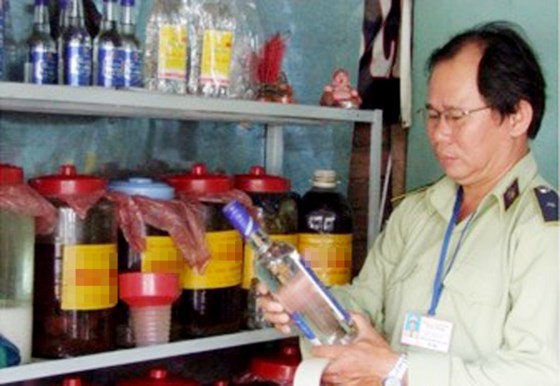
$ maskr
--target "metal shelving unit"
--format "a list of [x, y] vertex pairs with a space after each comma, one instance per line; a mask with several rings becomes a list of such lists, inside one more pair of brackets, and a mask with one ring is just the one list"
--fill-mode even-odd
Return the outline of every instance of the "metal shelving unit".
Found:
[[0, 384], [4, 384], [73, 373], [95, 369], [117, 366], [147, 361], [215, 350], [264, 342], [288, 338], [273, 329], [264, 329], [210, 337], [176, 342], [153, 346], [120, 350], [66, 359], [33, 361], [33, 363], [7, 368], [0, 370]]
[[[369, 219], [377, 219], [379, 213], [382, 118], [381, 111], [351, 110], [305, 105], [288, 105], [251, 101], [207, 98], [184, 95], [174, 95], [149, 92], [145, 90], [116, 90], [93, 87], [41, 86], [0, 81], [0, 111], [31, 113], [117, 117], [136, 117], [181, 120], [200, 120], [261, 123], [266, 125], [266, 170], [272, 174], [282, 174], [283, 142], [283, 124], [297, 124], [315, 126], [319, 128], [327, 123], [369, 123], [371, 130], [369, 206]], [[116, 351], [68, 359], [44, 361], [0, 370], [0, 385], [52, 376], [189, 354], [286, 338], [273, 330], [258, 330], [172, 343], [156, 346]], [[368, 247], [372, 242], [378, 230], [373, 224], [368, 231]], [[369, 223], [376, 224], [377, 220]]]

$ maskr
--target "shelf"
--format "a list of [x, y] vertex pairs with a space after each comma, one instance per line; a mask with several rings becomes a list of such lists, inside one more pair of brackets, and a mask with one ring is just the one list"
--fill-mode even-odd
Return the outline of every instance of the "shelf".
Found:
[[38, 85], [8, 82], [0, 82], [0, 110], [9, 111], [57, 114], [155, 118], [189, 120], [204, 120], [270, 123], [317, 125], [327, 122], [364, 122], [371, 123], [374, 119], [374, 112], [369, 110], [350, 110], [318, 106], [293, 104], [289, 105], [245, 100], [223, 99], [185, 95], [177, 95], [152, 92], [143, 89], [119, 90], [96, 87], [74, 87], [54, 85]]
[[283, 335], [273, 329], [264, 329], [189, 340], [164, 344], [155, 346], [127, 349], [66, 359], [52, 360], [41, 360], [32, 363], [0, 370], [0, 384], [5, 384], [15, 382], [78, 372], [107, 367], [117, 366], [146, 361], [197, 353], [282, 339], [295, 336], [296, 335]]

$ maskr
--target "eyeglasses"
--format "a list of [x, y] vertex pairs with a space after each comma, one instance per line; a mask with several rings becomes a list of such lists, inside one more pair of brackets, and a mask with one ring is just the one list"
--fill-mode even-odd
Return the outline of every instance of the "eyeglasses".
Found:
[[428, 129], [432, 129], [436, 127], [442, 117], [449, 127], [453, 129], [457, 129], [461, 127], [463, 123], [471, 114], [492, 108], [492, 106], [485, 106], [467, 110], [457, 108], [453, 108], [442, 111], [439, 111], [433, 108], [429, 107], [422, 108], [418, 110], [419, 115], [423, 118]]

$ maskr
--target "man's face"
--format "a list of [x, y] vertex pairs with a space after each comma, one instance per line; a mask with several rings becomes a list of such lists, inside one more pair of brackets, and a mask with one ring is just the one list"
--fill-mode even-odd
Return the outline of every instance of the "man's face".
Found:
[[[493, 181], [502, 174], [513, 145], [508, 129], [509, 120], [503, 119], [494, 109], [488, 108], [467, 114], [457, 120], [443, 116], [438, 119], [428, 119], [426, 126], [428, 136], [435, 154], [446, 175], [461, 185], [465, 186]], [[429, 80], [427, 105], [432, 111], [443, 112], [455, 109], [460, 112], [482, 108], [489, 105], [478, 92], [477, 79], [478, 66], [482, 53], [478, 46], [471, 44], [464, 46], [456, 56], [436, 65]]]

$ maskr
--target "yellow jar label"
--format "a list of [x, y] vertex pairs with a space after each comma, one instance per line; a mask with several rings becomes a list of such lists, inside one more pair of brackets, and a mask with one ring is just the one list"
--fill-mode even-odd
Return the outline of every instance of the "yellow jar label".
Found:
[[346, 234], [328, 235], [322, 234], [299, 234], [298, 250], [306, 262], [313, 270], [322, 282], [327, 286], [345, 284], [349, 282], [351, 278], [352, 260], [352, 234]]
[[146, 239], [146, 250], [142, 256], [142, 262], [141, 271], [151, 273], [176, 273], [181, 276], [183, 273], [183, 258], [171, 237], [167, 236], [148, 236]]
[[[243, 278], [242, 284], [242, 288], [249, 289], [251, 284], [251, 281], [255, 276], [254, 264], [255, 254], [253, 250], [249, 245], [245, 245], [244, 248]], [[296, 248], [298, 244], [298, 234], [292, 234], [290, 235], [269, 235], [272, 240], [285, 242], [291, 244]]]
[[232, 48], [233, 34], [231, 31], [210, 30], [205, 30], [203, 37], [203, 44], [200, 81], [203, 83], [216, 83], [222, 85], [228, 85], [230, 80], [230, 65]]
[[159, 29], [158, 64], [158, 77], [161, 78], [175, 80], [186, 80], [187, 68], [187, 27], [176, 25], [162, 25]]
[[242, 274], [242, 241], [238, 231], [232, 230], [231, 231], [209, 232], [206, 233], [206, 238], [211, 255], [210, 260], [204, 274], [199, 274], [185, 264], [183, 283], [184, 289], [209, 289], [222, 288], [240, 285]]
[[62, 290], [61, 310], [96, 310], [110, 308], [116, 305], [118, 300], [118, 272], [117, 249], [115, 244], [91, 244], [87, 245], [63, 245]]

